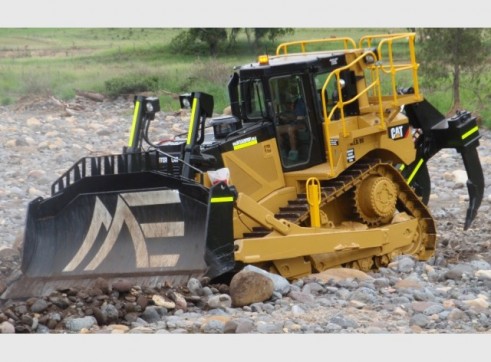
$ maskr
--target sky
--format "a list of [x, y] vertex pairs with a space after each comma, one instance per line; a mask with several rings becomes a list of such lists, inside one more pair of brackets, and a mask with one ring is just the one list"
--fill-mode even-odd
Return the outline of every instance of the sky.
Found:
[[141, 2], [129, 1], [86, 0], [82, 1], [64, 0], [37, 1], [33, 0], [16, 0], [3, 3], [0, 15], [0, 27], [183, 27], [318, 27], [322, 28], [341, 27], [461, 27], [491, 27], [490, 12], [491, 7], [487, 1], [479, 0], [469, 0], [453, 5], [449, 2], [421, 0], [406, 1], [382, 0], [371, 1], [355, 0], [349, 1], [317, 0], [287, 1], [275, 0], [271, 1], [257, 0], [235, 1], [226, 0], [186, 1], [146, 0]]

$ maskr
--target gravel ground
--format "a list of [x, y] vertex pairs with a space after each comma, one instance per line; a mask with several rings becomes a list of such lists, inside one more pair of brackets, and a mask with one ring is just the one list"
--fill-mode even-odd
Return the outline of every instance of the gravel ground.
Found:
[[[324, 281], [308, 278], [289, 284], [287, 290], [276, 289], [270, 300], [235, 309], [228, 304], [226, 286], [207, 285], [205, 281], [200, 281], [198, 291], [189, 294], [189, 289], [181, 294], [188, 302], [187, 308], [156, 308], [154, 303], [148, 303], [151, 295], [162, 291], [133, 291], [133, 299], [123, 292], [107, 294], [96, 313], [93, 308], [76, 314], [63, 314], [61, 306], [88, 303], [82, 296], [59, 296], [43, 302], [40, 298], [14, 307], [5, 315], [6, 305], [0, 315], [0, 333], [60, 334], [168, 334], [200, 334], [298, 335], [302, 334], [331, 336], [356, 335], [355, 343], [365, 344], [357, 338], [361, 335], [459, 335], [471, 333], [476, 336], [488, 335], [491, 324], [490, 299], [491, 274], [490, 231], [490, 187], [486, 187], [482, 206], [471, 228], [464, 232], [463, 227], [468, 200], [464, 170], [460, 156], [453, 150], [443, 150], [429, 162], [432, 190], [429, 207], [437, 223], [439, 245], [435, 256], [427, 262], [418, 262], [404, 255], [386, 268], [360, 276], [347, 275], [337, 280]], [[0, 107], [1, 158], [0, 209], [0, 271], [4, 279], [18, 261], [17, 248], [21, 243], [26, 204], [35, 197], [49, 195], [51, 182], [82, 156], [120, 152], [127, 140], [132, 110], [132, 99], [96, 102], [81, 97], [68, 104], [52, 98], [28, 100], [15, 106]], [[153, 124], [155, 138], [165, 139], [186, 129], [186, 117], [181, 118], [179, 112], [164, 114], [160, 112]], [[306, 341], [294, 339], [290, 350], [283, 340], [270, 339], [265, 348], [273, 344], [272, 355], [301, 356], [310, 352], [300, 346], [315, 350], [322, 341], [316, 338]], [[482, 137], [479, 152], [486, 180], [490, 177], [491, 152], [489, 131], [481, 129]], [[146, 299], [139, 308], [130, 312], [117, 302], [122, 296], [130, 303]], [[112, 305], [125, 310], [122, 319], [110, 320], [111, 308], [103, 310], [102, 305]], [[209, 343], [191, 339], [184, 342], [197, 344], [204, 349], [211, 348]], [[264, 341], [253, 337], [244, 341], [261, 346]], [[451, 351], [453, 357], [458, 356], [461, 350], [450, 347], [444, 353]], [[486, 342], [472, 337], [477, 349]], [[198, 352], [190, 351], [190, 356], [201, 356]], [[381, 354], [380, 350], [373, 349], [373, 354]], [[424, 345], [428, 339], [416, 342]], [[145, 343], [146, 349], [154, 348]], [[127, 350], [125, 356], [133, 356]]]

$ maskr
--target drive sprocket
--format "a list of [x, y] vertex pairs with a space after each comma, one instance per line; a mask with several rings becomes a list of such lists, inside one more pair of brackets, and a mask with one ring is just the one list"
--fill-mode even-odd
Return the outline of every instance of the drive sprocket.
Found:
[[354, 210], [360, 221], [371, 226], [379, 226], [390, 222], [396, 210], [397, 197], [398, 193], [398, 187], [389, 177], [379, 174], [374, 174], [363, 180], [354, 188]]

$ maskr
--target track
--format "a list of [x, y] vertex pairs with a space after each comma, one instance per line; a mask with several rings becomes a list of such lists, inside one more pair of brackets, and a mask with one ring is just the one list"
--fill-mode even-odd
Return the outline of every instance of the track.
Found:
[[[348, 169], [335, 179], [321, 182], [321, 191], [322, 197], [320, 209], [328, 214], [330, 209], [335, 207], [335, 203], [350, 200], [352, 209], [350, 217], [342, 221], [366, 224], [369, 228], [382, 227], [392, 222], [394, 211], [399, 214], [403, 213], [418, 219], [419, 231], [412, 244], [383, 255], [367, 255], [366, 251], [361, 253], [352, 252], [342, 258], [336, 257], [329, 263], [330, 257], [323, 257], [323, 269], [336, 266], [350, 267], [365, 270], [386, 265], [396, 256], [402, 254], [412, 254], [420, 260], [427, 260], [434, 254], [436, 242], [436, 230], [434, 221], [428, 209], [421, 199], [407, 183], [399, 171], [390, 164], [377, 160], [367, 160], [359, 162]], [[300, 226], [310, 226], [310, 213], [306, 194], [298, 194], [297, 198], [290, 201], [275, 214], [276, 219], [284, 219]], [[244, 235], [244, 238], [266, 236], [271, 232], [265, 228], [259, 227]], [[393, 194], [393, 210], [382, 202], [386, 199], [385, 195]], [[322, 227], [339, 227], [339, 223], [328, 222]], [[315, 267], [317, 256], [310, 256], [314, 269], [319, 269]], [[339, 260], [347, 260], [343, 263], [338, 264]], [[384, 195], [384, 200], [379, 199], [380, 195]]]

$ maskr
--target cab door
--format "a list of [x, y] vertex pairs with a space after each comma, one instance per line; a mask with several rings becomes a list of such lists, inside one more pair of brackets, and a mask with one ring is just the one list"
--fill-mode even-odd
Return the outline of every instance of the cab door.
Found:
[[276, 133], [276, 137], [282, 164], [284, 171], [304, 169], [323, 162], [325, 158], [322, 145], [322, 127], [320, 126], [313, 101], [312, 91], [314, 87], [311, 86], [310, 75], [306, 74], [291, 74], [269, 78], [269, 86], [274, 113], [274, 122]]

